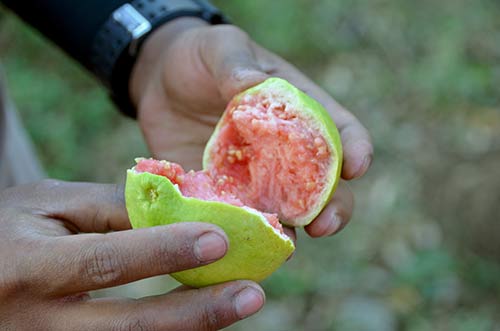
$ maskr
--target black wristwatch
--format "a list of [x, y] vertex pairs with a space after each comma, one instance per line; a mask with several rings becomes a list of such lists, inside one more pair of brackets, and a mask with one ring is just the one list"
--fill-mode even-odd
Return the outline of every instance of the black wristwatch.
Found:
[[175, 18], [188, 16], [201, 18], [211, 24], [229, 23], [221, 12], [207, 1], [203, 0], [134, 0], [121, 6], [114, 11], [100, 29], [95, 38], [92, 47], [90, 61], [93, 71], [108, 88], [111, 94], [111, 98], [122, 112], [131, 117], [135, 117], [136, 111], [130, 100], [129, 91], [129, 79], [142, 42], [155, 28]]

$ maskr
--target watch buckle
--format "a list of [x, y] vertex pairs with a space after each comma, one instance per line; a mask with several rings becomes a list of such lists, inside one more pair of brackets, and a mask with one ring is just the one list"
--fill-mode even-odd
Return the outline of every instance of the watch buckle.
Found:
[[150, 22], [142, 15], [130, 4], [125, 4], [114, 11], [112, 16], [115, 21], [125, 28], [132, 38], [130, 43], [128, 49], [130, 55], [136, 55], [141, 37], [150, 31], [152, 27]]

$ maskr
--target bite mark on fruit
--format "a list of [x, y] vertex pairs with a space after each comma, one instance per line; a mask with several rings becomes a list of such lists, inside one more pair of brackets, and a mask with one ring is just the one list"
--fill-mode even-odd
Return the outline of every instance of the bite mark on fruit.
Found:
[[[196, 171], [191, 170], [186, 173], [180, 165], [167, 161], [141, 158], [137, 160], [137, 165], [133, 168], [137, 173], [146, 172], [166, 177], [169, 181], [178, 186], [183, 196], [188, 197], [197, 198], [202, 200], [224, 202], [253, 211], [261, 213], [272, 227], [277, 230], [280, 234], [285, 235], [277, 214], [261, 212], [244, 204], [234, 192], [234, 178], [223, 174], [219, 177], [212, 177], [211, 173], [207, 171]], [[147, 188], [146, 191], [148, 199], [152, 202], [158, 197], [158, 193], [155, 188]]]

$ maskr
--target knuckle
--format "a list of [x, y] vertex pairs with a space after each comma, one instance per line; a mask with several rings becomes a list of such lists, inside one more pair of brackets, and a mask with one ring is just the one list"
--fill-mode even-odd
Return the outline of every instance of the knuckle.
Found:
[[116, 322], [114, 326], [110, 329], [113, 331], [153, 331], [157, 330], [150, 321], [143, 317], [135, 316], [129, 316], [125, 318]]
[[202, 327], [206, 330], [216, 330], [218, 325], [219, 325], [219, 318], [217, 312], [216, 314], [216, 310], [210, 307], [206, 307], [201, 315], [202, 317]]
[[186, 267], [196, 266], [198, 264], [193, 252], [192, 246], [192, 242], [179, 233], [172, 237], [171, 234], [164, 234], [169, 237], [158, 240], [158, 244], [154, 250], [153, 258], [157, 261], [166, 261], [165, 266], [169, 269], [168, 272], [177, 271]]
[[119, 257], [119, 253], [115, 246], [110, 242], [102, 241], [104, 242], [98, 242], [94, 244], [88, 249], [88, 253], [85, 256], [85, 263], [84, 268], [87, 278], [92, 282], [98, 285], [105, 285], [112, 284], [124, 278], [125, 270], [123, 263]]
[[[20, 293], [32, 291], [39, 286], [42, 276], [37, 273], [32, 272], [37, 266], [37, 259], [26, 259], [25, 256], [35, 256], [37, 250], [41, 242], [23, 238], [16, 238], [3, 241], [0, 244], [0, 303], [5, 298], [9, 298], [20, 295]], [[22, 249], [23, 253], [19, 254], [16, 250]]]
[[199, 324], [197, 329], [202, 330], [217, 330], [228, 325], [232, 322], [229, 320], [232, 315], [230, 312], [226, 311], [221, 307], [213, 303], [204, 306], [201, 310], [199, 315], [198, 324]]

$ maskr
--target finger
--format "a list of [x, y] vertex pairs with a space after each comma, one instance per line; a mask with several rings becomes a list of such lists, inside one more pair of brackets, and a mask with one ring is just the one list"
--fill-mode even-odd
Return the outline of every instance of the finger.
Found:
[[[90, 234], [59, 237], [49, 240], [44, 246], [43, 252], [30, 258], [31, 264], [26, 266], [25, 283], [30, 284], [32, 288], [47, 295], [54, 297], [110, 287], [149, 277], [185, 270], [210, 263], [225, 255], [228, 247], [228, 241], [223, 231], [214, 225], [203, 223], [180, 223], [171, 225], [117, 232], [106, 234]], [[28, 272], [34, 270], [38, 272]]]
[[353, 195], [345, 181], [341, 181], [332, 199], [315, 220], [304, 228], [307, 233], [312, 237], [320, 237], [329, 236], [339, 232], [339, 231], [345, 227], [351, 218], [354, 205], [354, 199]]
[[[283, 230], [286, 235], [293, 241], [294, 245], [296, 245], [297, 237], [295, 228], [286, 226], [283, 226]], [[293, 256], [295, 252], [295, 250], [294, 250], [287, 259], [287, 261], [291, 259]]]
[[265, 294], [257, 284], [247, 281], [236, 281], [200, 289], [188, 289], [164, 295], [137, 300], [125, 299], [98, 299], [75, 303], [71, 305], [61, 306], [54, 309], [53, 324], [51, 330], [62, 330], [61, 325], [65, 326], [64, 330], [113, 330], [118, 331], [141, 330], [219, 330], [253, 314], [261, 308], [265, 301]]
[[173, 289], [168, 292], [168, 293], [172, 294], [171, 293], [183, 292], [193, 289], [192, 287], [185, 285], [181, 285]]
[[286, 226], [283, 226], [283, 230], [286, 235], [295, 243], [297, 239], [296, 234], [295, 228]]
[[348, 111], [340, 105], [328, 94], [293, 66], [277, 56], [258, 46], [255, 46], [260, 65], [267, 72], [271, 72], [275, 75], [286, 79], [322, 104], [331, 116], [339, 130], [343, 146], [344, 162], [343, 164], [342, 177], [347, 180], [360, 177], [365, 173], [371, 164], [373, 157], [373, 148], [370, 136], [365, 127]]
[[10, 190], [6, 197], [8, 205], [25, 207], [31, 210], [36, 208], [36, 215], [59, 219], [71, 224], [79, 232], [107, 232], [113, 230], [122, 230], [131, 228], [125, 207], [123, 187], [118, 185], [70, 182], [49, 179], [33, 184], [18, 186]]
[[342, 173], [342, 178], [348, 180], [361, 177], [367, 172], [373, 160], [373, 148], [370, 137], [367, 131], [353, 115], [350, 119], [346, 120], [342, 126], [339, 129], [343, 146], [344, 159]]
[[269, 77], [260, 66], [254, 53], [253, 44], [245, 32], [234, 26], [227, 25], [217, 26], [212, 28], [211, 35], [202, 46], [203, 50], [201, 53], [208, 68], [215, 80], [224, 101], [228, 102], [237, 94], [242, 91], [263, 81]]

